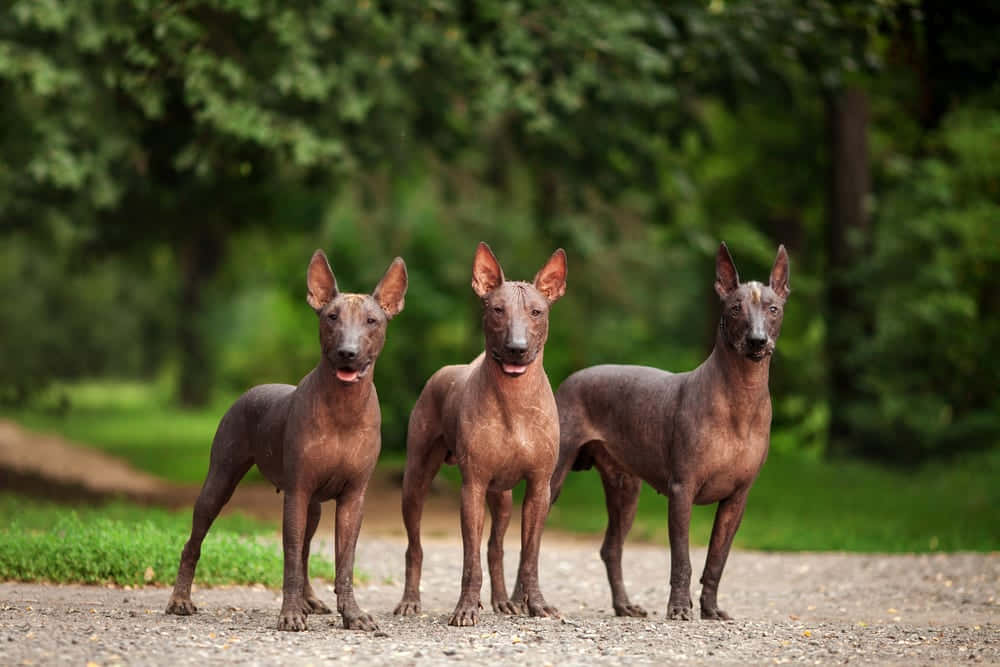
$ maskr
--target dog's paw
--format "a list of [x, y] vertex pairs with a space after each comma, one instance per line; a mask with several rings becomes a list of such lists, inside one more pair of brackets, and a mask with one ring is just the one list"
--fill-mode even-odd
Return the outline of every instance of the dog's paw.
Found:
[[648, 613], [639, 605], [628, 603], [623, 604], [615, 604], [614, 608], [616, 616], [623, 617], [647, 617]]
[[393, 614], [399, 616], [407, 616], [420, 614], [421, 609], [421, 605], [419, 600], [412, 600], [404, 599], [395, 607]]
[[718, 608], [708, 608], [702, 607], [701, 612], [701, 619], [706, 620], [714, 620], [727, 621], [732, 620], [732, 617], [726, 612]]
[[479, 614], [478, 604], [465, 604], [459, 603], [449, 621], [449, 625], [462, 627], [469, 626], [474, 626], [478, 624]]
[[492, 606], [495, 613], [510, 615], [518, 615], [525, 614], [527, 610], [523, 605], [520, 605], [508, 599], [509, 600], [493, 601]]
[[190, 599], [173, 598], [172, 597], [168, 603], [165, 613], [184, 616], [196, 614], [197, 608]]
[[692, 608], [691, 608], [690, 604], [686, 605], [672, 603], [668, 605], [667, 614], [667, 618], [671, 620], [681, 620], [688, 621], [693, 620]]
[[321, 600], [317, 596], [303, 599], [303, 611], [307, 614], [331, 614], [332, 610]]
[[557, 609], [549, 605], [540, 597], [534, 600], [528, 599], [527, 606], [528, 614], [533, 617], [546, 617], [559, 618], [561, 617]]
[[378, 626], [373, 617], [367, 613], [360, 610], [354, 613], [343, 613], [343, 620], [344, 628], [351, 630], [374, 631], [378, 631]]
[[306, 622], [306, 615], [300, 610], [295, 611], [282, 611], [279, 617], [277, 629], [283, 631], [304, 631], [307, 629]]

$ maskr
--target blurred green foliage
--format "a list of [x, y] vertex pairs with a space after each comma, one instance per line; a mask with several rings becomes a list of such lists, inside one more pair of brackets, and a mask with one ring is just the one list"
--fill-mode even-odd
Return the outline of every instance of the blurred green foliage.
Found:
[[[481, 347], [478, 306], [468, 284], [475, 242], [489, 241], [510, 277], [530, 278], [556, 246], [569, 251], [569, 290], [554, 308], [545, 362], [554, 385], [578, 368], [600, 362], [631, 362], [684, 371], [705, 358], [717, 318], [711, 256], [720, 239], [729, 243], [743, 278], [765, 279], [779, 241], [790, 247], [792, 295], [772, 372], [776, 451], [823, 453], [833, 416], [852, 427], [847, 453], [908, 460], [1000, 443], [995, 355], [1000, 315], [989, 280], [998, 270], [997, 49], [982, 36], [1000, 17], [987, 5], [954, 9], [937, 0], [636, 2], [321, 2], [96, 0], [14, 0], [0, 25], [0, 325], [0, 401], [28, 403], [52, 381], [101, 376], [154, 379], [188, 404], [222, 403], [256, 382], [296, 382], [318, 359], [315, 317], [304, 303], [304, 267], [314, 247], [325, 248], [343, 289], [370, 292], [394, 255], [405, 257], [411, 278], [406, 310], [393, 321], [376, 371], [387, 448], [402, 448], [408, 412], [427, 377], [442, 364], [469, 361]], [[869, 230], [852, 230], [853, 260], [844, 266], [832, 261], [830, 102], [848, 85], [862, 88], [871, 100]], [[825, 297], [834, 276], [860, 294], [856, 311], [834, 311]], [[855, 394], [831, 397], [832, 367], [859, 379]], [[849, 341], [847, 353], [830, 353], [833, 333]], [[53, 410], [74, 410], [71, 398]]]

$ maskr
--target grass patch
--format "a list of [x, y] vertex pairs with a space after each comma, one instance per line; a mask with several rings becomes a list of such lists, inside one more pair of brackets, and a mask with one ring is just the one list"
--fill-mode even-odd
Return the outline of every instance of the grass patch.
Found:
[[[28, 406], [16, 409], [5, 409], [2, 414], [33, 430], [55, 434], [86, 444], [123, 459], [135, 467], [168, 480], [181, 483], [202, 483], [207, 472], [212, 439], [222, 416], [237, 396], [221, 396], [205, 409], [189, 410], [176, 407], [170, 399], [169, 389], [160, 384], [102, 380], [55, 386]], [[263, 479], [255, 467], [246, 479]]]
[[[92, 584], [111, 583], [122, 585], [173, 584], [181, 550], [189, 534], [191, 517], [188, 511], [176, 513], [119, 502], [93, 507], [70, 508], [53, 503], [26, 499], [12, 494], [0, 494], [0, 543], [0, 580], [71, 582]], [[280, 587], [283, 574], [280, 540], [275, 539], [277, 525], [237, 515], [218, 518], [204, 542], [195, 580], [199, 585], [241, 584], [260, 583], [273, 587]], [[310, 559], [310, 575], [331, 580], [335, 570], [329, 559], [314, 553]]]
[[[1000, 501], [1000, 452], [1000, 448], [952, 462], [931, 464], [912, 470], [893, 469], [865, 462], [809, 460], [771, 454], [751, 492], [746, 512], [735, 540], [736, 547], [767, 550], [838, 550], [870, 552], [994, 551], [1000, 549], [1000, 528], [995, 513]], [[549, 517], [549, 526], [576, 532], [603, 533], [607, 523], [603, 492], [596, 470], [571, 474]], [[644, 484], [632, 538], [667, 542], [667, 501]], [[707, 545], [716, 506], [694, 507], [690, 533], [692, 544]]]

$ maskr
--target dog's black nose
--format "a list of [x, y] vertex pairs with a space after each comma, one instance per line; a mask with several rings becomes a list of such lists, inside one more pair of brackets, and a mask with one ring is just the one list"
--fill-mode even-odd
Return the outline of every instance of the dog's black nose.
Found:
[[750, 334], [747, 338], [747, 344], [753, 348], [760, 348], [764, 346], [767, 341], [767, 336], [762, 336]]
[[356, 358], [358, 353], [357, 347], [353, 346], [342, 346], [337, 351], [338, 355], [341, 359], [348, 360], [352, 360]]
[[507, 352], [513, 355], [522, 356], [527, 352], [527, 341], [511, 341], [505, 345]]

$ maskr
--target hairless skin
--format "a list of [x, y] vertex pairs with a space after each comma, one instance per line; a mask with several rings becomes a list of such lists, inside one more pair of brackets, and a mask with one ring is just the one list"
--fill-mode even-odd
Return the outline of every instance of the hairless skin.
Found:
[[710, 358], [693, 371], [674, 374], [649, 367], [606, 365], [581, 370], [567, 378], [556, 394], [560, 418], [560, 456], [551, 486], [553, 503], [570, 469], [598, 468], [605, 491], [609, 522], [600, 554], [606, 566], [615, 612], [621, 616], [646, 616], [644, 609], [630, 602], [623, 584], [621, 562], [623, 541], [634, 520], [642, 479], [669, 499], [668, 524], [671, 555], [670, 593], [667, 614], [670, 619], [691, 620], [689, 529], [692, 504], [718, 504], [702, 579], [701, 618], [725, 620], [731, 617], [717, 606], [718, 587], [731, 544], [742, 517], [749, 491], [768, 454], [772, 403], [768, 387], [769, 364], [781, 326], [784, 304], [789, 294], [788, 259], [784, 246], [779, 247], [768, 285], [755, 282], [741, 283], [727, 248], [723, 243], [717, 253], [715, 289], [724, 307]]
[[[394, 613], [401, 615], [420, 613], [419, 585], [423, 555], [419, 530], [423, 506], [431, 481], [443, 463], [457, 463], [462, 475], [461, 524], [463, 543], [463, 568], [460, 597], [449, 624], [468, 627], [478, 622], [482, 579], [480, 552], [485, 500], [493, 518], [488, 550], [493, 610], [502, 613], [528, 613], [534, 616], [554, 616], [558, 612], [544, 601], [538, 582], [538, 558], [541, 534], [549, 506], [549, 484], [556, 463], [559, 443], [559, 423], [552, 391], [542, 361], [550, 305], [565, 293], [566, 254], [559, 248], [530, 283], [505, 280], [501, 267], [487, 245], [481, 242], [474, 258], [472, 287], [482, 300], [485, 351], [469, 364], [446, 366], [431, 376], [411, 412], [407, 442], [407, 460], [403, 483], [402, 510], [408, 537], [404, 594]], [[502, 542], [511, 514], [511, 488], [522, 479], [526, 480], [518, 586], [512, 599], [507, 596], [502, 567]]]
[[282, 605], [278, 622], [278, 630], [305, 631], [307, 614], [332, 612], [317, 596], [308, 579], [309, 546], [321, 517], [321, 502], [336, 499], [335, 550], [337, 607], [346, 629], [377, 630], [373, 617], [359, 609], [353, 593], [353, 560], [361, 523], [364, 495], [381, 447], [381, 418], [377, 395], [372, 379], [375, 362], [383, 347], [388, 320], [402, 311], [408, 276], [403, 260], [396, 257], [371, 295], [340, 293], [324, 252], [316, 250], [307, 270], [307, 300], [319, 317], [320, 363], [296, 385], [270, 384], [253, 387], [233, 404], [221, 421], [213, 441], [208, 474], [195, 505], [191, 535], [182, 552], [176, 582], [166, 612], [185, 616], [197, 611], [189, 595], [203, 539], [213, 521], [249, 468], [255, 463], [266, 478], [284, 493], [283, 522], [284, 579]]

